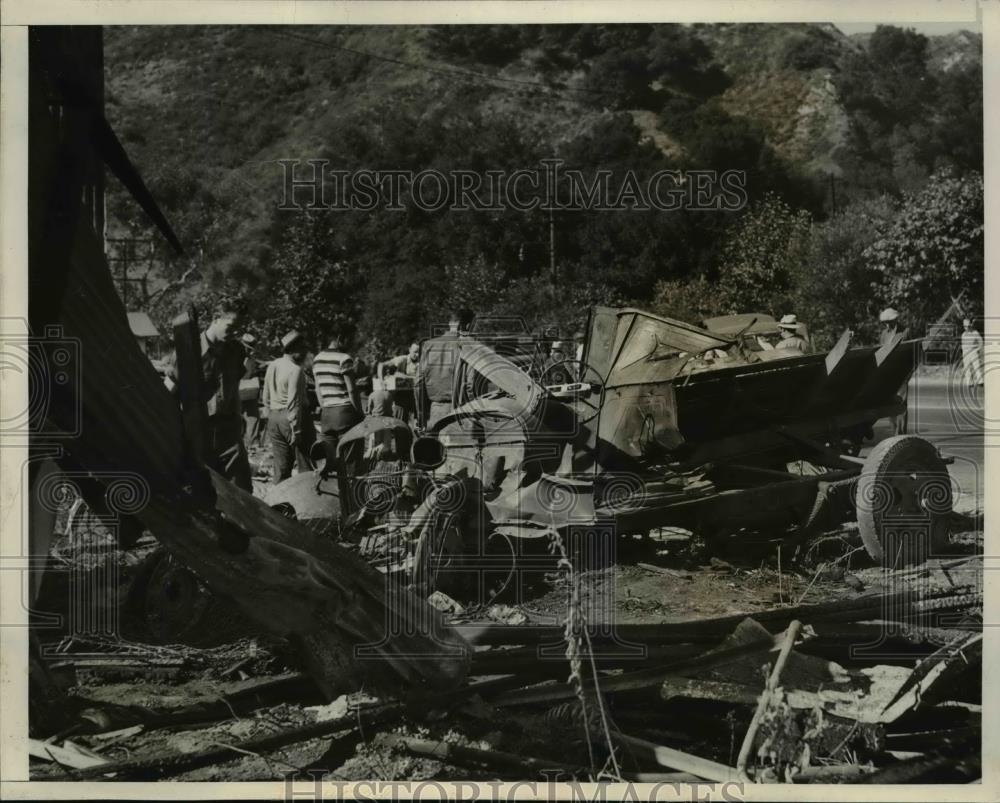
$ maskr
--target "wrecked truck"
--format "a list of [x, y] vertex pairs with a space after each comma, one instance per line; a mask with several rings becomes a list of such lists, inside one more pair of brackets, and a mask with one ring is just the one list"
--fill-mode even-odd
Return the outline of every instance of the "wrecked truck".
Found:
[[828, 353], [782, 356], [753, 349], [745, 336], [759, 323], [754, 315], [712, 320], [712, 330], [636, 309], [598, 307], [591, 310], [581, 362], [568, 365], [577, 382], [545, 387], [505, 356], [473, 338], [462, 339], [451, 411], [417, 434], [397, 419], [367, 419], [340, 441], [341, 476], [299, 475], [271, 489], [266, 501], [335, 538], [357, 542], [368, 555], [425, 582], [443, 569], [458, 573], [499, 556], [516, 559], [525, 543], [561, 537], [604, 551], [607, 539], [672, 525], [694, 531], [711, 543], [769, 528], [803, 536], [855, 517], [865, 546], [873, 558], [895, 566], [920, 560], [946, 547], [953, 492], [946, 461], [932, 444], [916, 436], [896, 436], [876, 444], [866, 458], [858, 457], [877, 420], [902, 413], [905, 403], [898, 394], [919, 361], [920, 341], [897, 338], [882, 347], [852, 347], [848, 331]]

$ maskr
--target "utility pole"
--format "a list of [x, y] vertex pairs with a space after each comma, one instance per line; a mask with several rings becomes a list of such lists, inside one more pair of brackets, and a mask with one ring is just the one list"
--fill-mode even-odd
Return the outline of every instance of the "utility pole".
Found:
[[549, 211], [549, 240], [550, 262], [550, 280], [554, 286], [558, 284], [558, 276], [556, 271], [555, 250], [554, 225], [554, 221], [552, 208], [550, 206]]
[[121, 276], [122, 286], [121, 293], [123, 305], [127, 311], [128, 307], [127, 298], [128, 274], [129, 243], [126, 241], [121, 252], [121, 261], [122, 269]]

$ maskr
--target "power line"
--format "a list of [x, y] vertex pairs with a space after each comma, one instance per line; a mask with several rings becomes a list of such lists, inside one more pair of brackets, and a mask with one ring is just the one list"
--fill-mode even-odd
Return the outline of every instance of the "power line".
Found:
[[553, 93], [568, 92], [601, 96], [613, 94], [607, 90], [566, 87], [554, 87], [541, 82], [501, 77], [469, 70], [441, 67], [429, 64], [408, 61], [334, 44], [298, 34], [270, 29], [263, 31], [272, 35], [304, 42], [316, 46], [347, 53], [410, 68], [453, 77], [457, 76], [465, 78], [512, 84], [524, 87], [539, 88]]

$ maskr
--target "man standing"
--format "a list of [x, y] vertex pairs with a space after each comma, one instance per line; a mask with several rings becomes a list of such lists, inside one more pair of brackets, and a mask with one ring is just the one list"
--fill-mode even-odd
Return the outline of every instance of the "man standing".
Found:
[[261, 432], [259, 362], [255, 354], [255, 338], [251, 333], [246, 333], [240, 338], [246, 352], [246, 357], [244, 363], [244, 371], [240, 385], [241, 406], [244, 423], [244, 444], [247, 449], [256, 441], [259, 445]]
[[398, 389], [391, 391], [392, 415], [410, 425], [416, 416], [415, 383], [419, 370], [421, 348], [419, 342], [412, 342], [407, 354], [402, 355], [380, 362], [377, 369], [378, 379], [384, 382], [387, 370], [389, 374], [396, 374], [408, 377], [414, 388]]
[[267, 432], [272, 451], [273, 470], [272, 479], [277, 484], [291, 476], [293, 461], [301, 473], [311, 469], [306, 453], [310, 440], [308, 430], [311, 426], [306, 399], [306, 382], [303, 364], [307, 351], [306, 343], [298, 331], [292, 330], [282, 338], [283, 356], [269, 364], [264, 381], [262, 404], [268, 416]]
[[[890, 343], [899, 335], [901, 341], [906, 339], [908, 332], [901, 325], [898, 312], [890, 307], [885, 309], [880, 313], [879, 320], [882, 325], [878, 346], [883, 347]], [[898, 395], [906, 406], [902, 414], [893, 417], [894, 434], [901, 435], [906, 433], [908, 426], [908, 382], [900, 388]]]
[[982, 365], [983, 339], [979, 332], [972, 327], [971, 319], [965, 318], [963, 322], [963, 332], [961, 338], [961, 344], [963, 364], [963, 377], [967, 386], [974, 389], [984, 386], [984, 379]]
[[450, 316], [448, 331], [442, 335], [425, 341], [421, 352], [415, 394], [419, 427], [426, 427], [452, 410], [455, 380], [460, 352], [460, 337], [471, 323], [472, 315], [469, 310], [458, 310]]
[[775, 348], [779, 350], [785, 350], [793, 352], [785, 356], [799, 356], [809, 353], [809, 348], [805, 339], [801, 336], [796, 315], [792, 314], [786, 314], [779, 321], [780, 339]]
[[231, 306], [225, 305], [218, 308], [211, 323], [201, 335], [200, 341], [205, 394], [207, 407], [209, 450], [215, 461], [217, 470], [239, 487], [247, 491], [252, 491], [251, 471], [243, 438], [243, 423], [239, 389], [239, 384], [244, 372], [245, 350], [237, 338], [239, 327], [239, 312]]
[[313, 374], [316, 385], [316, 392], [320, 405], [320, 423], [326, 458], [323, 475], [329, 475], [337, 464], [337, 444], [343, 434], [362, 421], [364, 417], [355, 378], [356, 363], [352, 356], [343, 350], [342, 340], [338, 335], [329, 339], [327, 348], [315, 356], [313, 363]]

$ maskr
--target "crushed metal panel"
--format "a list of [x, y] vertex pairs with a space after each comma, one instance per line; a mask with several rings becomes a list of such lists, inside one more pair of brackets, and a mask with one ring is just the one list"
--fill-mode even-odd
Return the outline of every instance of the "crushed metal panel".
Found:
[[734, 338], [740, 335], [775, 334], [780, 331], [777, 322], [771, 315], [762, 313], [744, 313], [707, 318], [703, 322], [703, 326], [714, 334], [730, 338]]
[[618, 315], [619, 310], [615, 308], [597, 306], [591, 309], [588, 323], [587, 338], [583, 355], [583, 362], [595, 371], [597, 375], [603, 379], [607, 377], [610, 370], [619, 321]]
[[674, 377], [691, 356], [713, 349], [725, 350], [732, 346], [732, 341], [713, 335], [700, 327], [634, 310], [622, 310], [614, 360], [606, 384], [610, 387], [668, 380]]
[[497, 388], [507, 394], [520, 404], [525, 415], [531, 414], [545, 395], [544, 389], [537, 383], [520, 367], [488, 346], [477, 342], [461, 342], [460, 351], [461, 359], [469, 371], [475, 371]]
[[606, 392], [598, 426], [598, 442], [599, 460], [603, 466], [617, 466], [626, 458], [637, 458], [657, 447], [668, 450], [675, 449], [685, 441], [678, 430], [674, 390], [672, 383], [659, 383], [652, 385], [610, 389]]
[[909, 340], [897, 343], [893, 341], [888, 344], [888, 354], [884, 346], [875, 353], [874, 364], [870, 373], [854, 386], [860, 390], [848, 401], [851, 407], [864, 407], [873, 406], [893, 397], [907, 384], [918, 364], [922, 350], [922, 342], [918, 340]]

